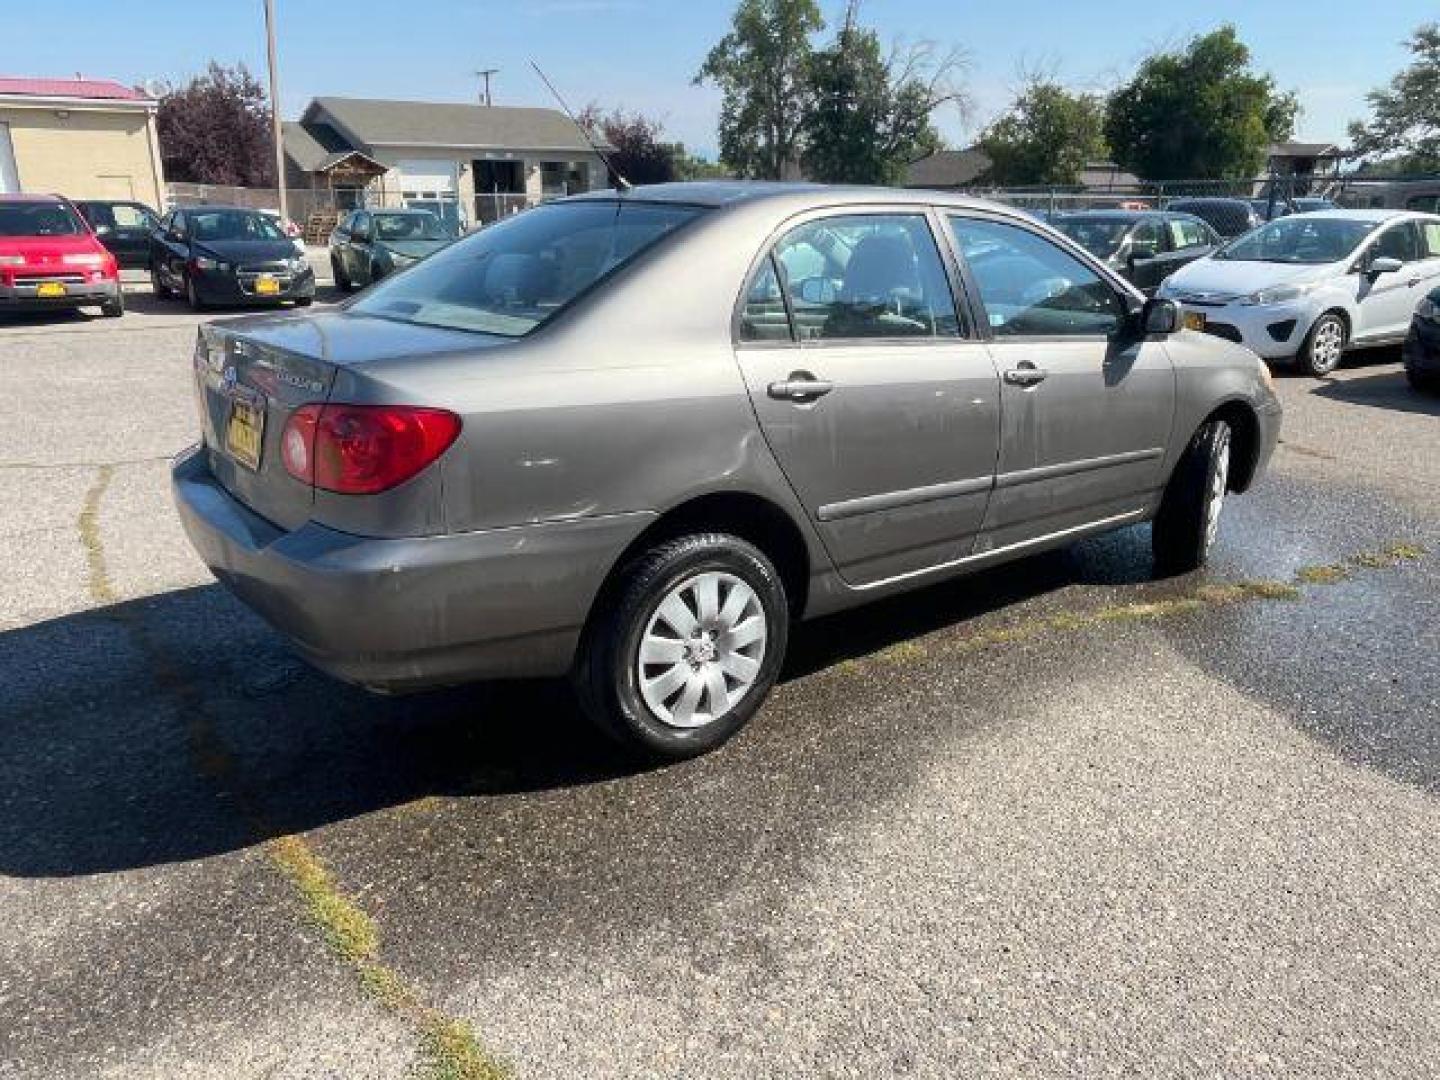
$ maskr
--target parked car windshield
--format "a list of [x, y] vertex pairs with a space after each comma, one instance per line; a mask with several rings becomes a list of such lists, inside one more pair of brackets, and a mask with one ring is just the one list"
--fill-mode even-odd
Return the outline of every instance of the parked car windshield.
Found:
[[239, 210], [186, 211], [192, 238], [201, 241], [265, 240], [285, 240], [286, 236], [278, 222], [263, 213]]
[[355, 311], [408, 322], [513, 337], [523, 336], [552, 317], [579, 294], [662, 238], [704, 212], [703, 208], [680, 205], [610, 201], [580, 201], [541, 206], [484, 229], [433, 255], [402, 275], [382, 281], [352, 306]]
[[377, 239], [384, 241], [409, 240], [444, 240], [453, 238], [453, 234], [433, 213], [421, 212], [376, 214], [374, 218], [374, 232]]
[[74, 211], [62, 203], [37, 202], [0, 203], [0, 236], [22, 237], [39, 236], [79, 235], [87, 232], [86, 227]]
[[1216, 254], [1214, 258], [1223, 260], [1304, 264], [1323, 264], [1345, 259], [1377, 226], [1379, 222], [1336, 218], [1319, 218], [1308, 215], [1296, 215], [1275, 220], [1236, 240]]
[[1053, 226], [1092, 253], [1102, 258], [1108, 258], [1118, 250], [1133, 222], [1127, 218], [1105, 217], [1069, 216], [1059, 218], [1051, 222]]

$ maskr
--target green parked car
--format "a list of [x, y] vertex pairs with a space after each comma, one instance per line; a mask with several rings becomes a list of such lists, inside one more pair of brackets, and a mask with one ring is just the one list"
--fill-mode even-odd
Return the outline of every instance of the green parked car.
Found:
[[418, 209], [386, 210], [362, 210], [354, 210], [344, 217], [330, 235], [328, 247], [335, 284], [347, 292], [368, 285], [394, 272], [405, 269], [454, 241], [457, 235], [432, 212]]

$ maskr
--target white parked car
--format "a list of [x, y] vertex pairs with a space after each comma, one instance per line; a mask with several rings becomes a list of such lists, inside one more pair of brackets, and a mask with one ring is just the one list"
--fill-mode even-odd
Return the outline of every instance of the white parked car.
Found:
[[1291, 361], [1316, 376], [1334, 371], [1347, 347], [1397, 343], [1404, 339], [1417, 306], [1440, 282], [1440, 215], [1389, 210], [1335, 210], [1284, 217], [1260, 227], [1176, 272], [1161, 285], [1157, 295], [1182, 302], [1187, 326], [1245, 345], [1266, 360]]

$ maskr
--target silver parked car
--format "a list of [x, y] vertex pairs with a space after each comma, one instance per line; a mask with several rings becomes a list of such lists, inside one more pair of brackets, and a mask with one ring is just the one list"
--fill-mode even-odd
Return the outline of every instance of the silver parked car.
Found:
[[659, 756], [683, 757], [719, 745], [755, 712], [779, 672], [791, 623], [1150, 519], [1157, 562], [1169, 572], [1199, 567], [1212, 546], [1225, 493], [1248, 488], [1275, 447], [1281, 412], [1262, 364], [1245, 348], [1182, 329], [1174, 301], [1145, 299], [1115, 273], [1048, 227], [1007, 208], [938, 193], [793, 185], [680, 184], [569, 198], [534, 209], [460, 241], [331, 313], [246, 318], [201, 328], [194, 357], [203, 440], [174, 463], [174, 491], [191, 541], [218, 577], [286, 634], [321, 669], [380, 690], [422, 688], [490, 677], [572, 675], [586, 710], [621, 739]]

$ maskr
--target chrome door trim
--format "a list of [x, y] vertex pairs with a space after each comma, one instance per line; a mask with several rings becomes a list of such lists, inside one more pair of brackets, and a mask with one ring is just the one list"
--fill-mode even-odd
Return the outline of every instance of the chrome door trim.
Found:
[[855, 592], [864, 592], [966, 567], [1003, 560], [1012, 555], [1030, 548], [1042, 546], [1090, 532], [1102, 531], [1145, 518], [1146, 511], [1144, 507], [1000, 547], [962, 557], [955, 560], [862, 585], [850, 586]]
[[1116, 466], [1141, 462], [1163, 457], [1165, 448], [1151, 448], [1145, 450], [1125, 452], [1096, 458], [1082, 459], [999, 474], [996, 478], [996, 489], [1008, 488]]
[[992, 484], [992, 477], [980, 477], [882, 493], [819, 506], [816, 515], [819, 521], [836, 521], [868, 513], [899, 508], [942, 499], [977, 493], [988, 490]]

